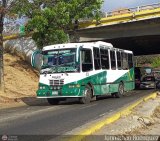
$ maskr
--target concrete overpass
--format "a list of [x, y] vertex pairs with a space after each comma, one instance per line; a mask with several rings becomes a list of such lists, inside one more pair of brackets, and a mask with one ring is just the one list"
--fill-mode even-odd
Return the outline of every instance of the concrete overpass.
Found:
[[144, 6], [143, 6], [136, 8], [128, 9], [125, 13], [119, 14], [114, 15], [113, 13], [109, 13], [106, 17], [101, 19], [99, 23], [95, 21], [84, 21], [79, 24], [79, 27], [76, 33], [78, 41], [81, 42], [94, 41], [101, 40], [105, 41], [110, 42], [116, 47], [121, 48], [132, 50], [134, 51], [135, 55], [154, 54], [160, 54], [160, 3], [156, 4]]

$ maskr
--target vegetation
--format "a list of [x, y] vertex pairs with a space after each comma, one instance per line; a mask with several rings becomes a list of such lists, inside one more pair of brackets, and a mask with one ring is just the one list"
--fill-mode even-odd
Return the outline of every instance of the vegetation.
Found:
[[140, 67], [143, 66], [149, 66], [155, 68], [160, 68], [160, 55], [146, 55], [142, 56], [136, 56], [135, 59], [135, 65]]
[[157, 57], [153, 59], [152, 64], [151, 62], [152, 67], [156, 68], [160, 68], [160, 57]]
[[32, 37], [35, 41], [39, 49], [40, 49], [44, 46], [53, 44], [62, 43], [68, 42], [70, 39], [69, 40], [70, 31], [72, 31], [76, 29], [75, 23], [78, 24], [78, 20], [80, 19], [87, 18], [92, 18], [97, 20], [98, 21], [100, 17], [100, 9], [103, 2], [102, 0], [89, 0], [91, 1], [83, 0], [61, 0], [57, 1], [53, 0], [16, 0], [16, 4], [12, 11], [14, 12], [18, 12], [20, 14], [25, 15], [30, 18], [30, 19], [27, 25], [27, 32], [29, 32], [34, 31]]
[[35, 41], [40, 50], [43, 46], [58, 43], [63, 43], [68, 41], [69, 39], [69, 31], [74, 30], [75, 30], [75, 23], [77, 24], [79, 19], [84, 18], [92, 18], [97, 20], [98, 21], [100, 17], [100, 9], [103, 2], [103, 0], [89, 0], [91, 1], [83, 0], [58, 0], [60, 1], [52, 0], [0, 0], [0, 89], [2, 90], [4, 87], [4, 78], [3, 57], [3, 38], [2, 34], [3, 30], [3, 23], [5, 15], [9, 13], [14, 13], [20, 15], [24, 15], [28, 17], [30, 19], [27, 26], [27, 32], [29, 32], [33, 31], [33, 35], [32, 37]]

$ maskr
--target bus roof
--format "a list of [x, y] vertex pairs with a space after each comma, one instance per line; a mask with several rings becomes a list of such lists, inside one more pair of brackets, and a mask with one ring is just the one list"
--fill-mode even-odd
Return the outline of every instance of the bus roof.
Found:
[[105, 46], [109, 48], [113, 48], [113, 45], [110, 43], [103, 42], [101, 41], [97, 41], [99, 42], [94, 42], [80, 43], [71, 43], [59, 44], [51, 45], [43, 47], [43, 51], [48, 50], [56, 49], [67, 48], [76, 48], [81, 46], [86, 47], [93, 47], [93, 46], [97, 47], [101, 45], [101, 46]]
[[101, 41], [96, 41], [98, 42], [91, 42], [77, 43], [71, 43], [59, 44], [51, 45], [43, 47], [42, 51], [47, 51], [55, 49], [59, 49], [70, 48], [74, 48], [81, 47], [81, 46], [85, 48], [93, 48], [93, 46], [95, 47], [99, 47], [113, 49], [126, 52], [127, 53], [132, 53], [132, 51], [126, 50], [116, 48], [115, 49], [111, 43], [109, 43]]

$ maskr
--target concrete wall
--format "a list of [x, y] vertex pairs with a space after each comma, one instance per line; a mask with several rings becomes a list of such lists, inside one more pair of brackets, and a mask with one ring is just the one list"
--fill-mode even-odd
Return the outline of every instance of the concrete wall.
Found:
[[[4, 44], [4, 49], [8, 52], [12, 53], [17, 54], [23, 58], [29, 63], [31, 64], [31, 57], [34, 51], [35, 52], [37, 49], [37, 47], [34, 41], [30, 38], [23, 38], [25, 37], [17, 39], [5, 41]], [[42, 59], [40, 55], [37, 54], [35, 61], [35, 65], [36, 63], [35, 67], [38, 69], [40, 69]]]

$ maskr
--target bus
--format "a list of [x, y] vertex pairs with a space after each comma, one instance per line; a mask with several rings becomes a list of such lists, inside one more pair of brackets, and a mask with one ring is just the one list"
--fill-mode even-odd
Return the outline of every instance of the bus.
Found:
[[59, 102], [68, 98], [78, 98], [80, 102], [84, 104], [89, 103], [93, 100], [96, 100], [96, 97], [104, 95], [111, 95], [115, 97], [119, 98], [123, 96], [125, 91], [129, 91], [135, 89], [134, 75], [133, 52], [128, 50], [118, 49], [120, 48], [114, 48], [112, 44], [100, 41], [95, 42], [79, 43], [71, 43], [52, 45], [43, 47], [42, 52], [43, 59], [41, 68], [40, 72], [39, 87], [36, 93], [38, 98], [43, 98], [47, 99], [48, 103], [53, 105], [54, 104], [58, 104]]

